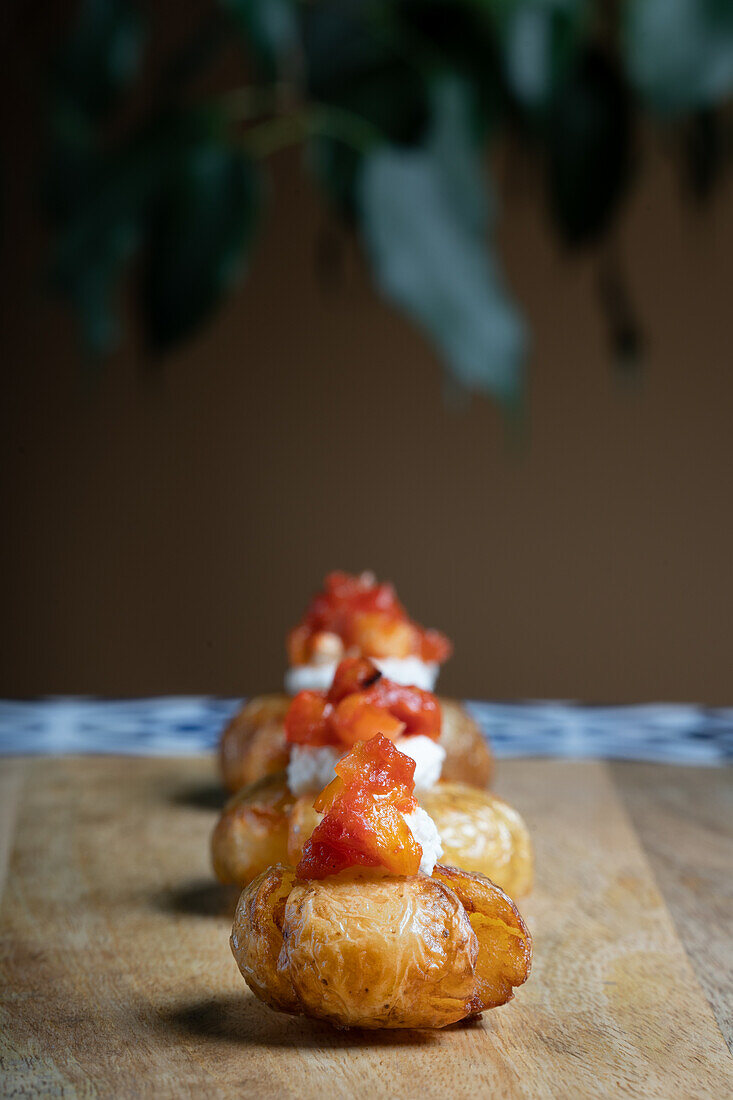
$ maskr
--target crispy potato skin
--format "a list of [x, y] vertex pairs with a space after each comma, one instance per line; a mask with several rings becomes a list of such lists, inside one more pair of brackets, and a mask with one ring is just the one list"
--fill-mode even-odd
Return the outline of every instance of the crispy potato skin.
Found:
[[286, 904], [279, 969], [288, 972], [304, 1013], [342, 1026], [377, 1027], [441, 1027], [463, 1018], [472, 995], [478, 943], [465, 910], [453, 891], [425, 875], [340, 881], [338, 877], [295, 884]]
[[479, 954], [476, 967], [476, 985], [470, 1014], [477, 1014], [485, 1010], [505, 1003], [513, 997], [513, 988], [524, 983], [530, 975], [532, 955], [532, 941], [529, 931], [512, 899], [485, 876], [442, 865], [436, 865], [432, 876], [447, 886], [455, 893], [467, 911], [479, 944]]
[[[459, 783], [441, 783], [432, 789], [418, 792], [418, 803], [433, 819], [440, 833], [445, 861], [464, 870], [483, 874], [512, 896], [523, 896], [531, 890], [533, 874], [532, 846], [527, 828], [521, 816], [505, 802], [490, 793]], [[299, 862], [303, 847], [319, 820], [319, 816], [313, 808], [313, 796], [303, 796], [296, 801], [291, 812], [287, 851], [288, 862], [295, 865]]]
[[233, 793], [265, 776], [285, 770], [290, 753], [285, 738], [284, 719], [291, 700], [287, 695], [274, 694], [259, 697], [250, 701], [230, 720], [222, 735], [219, 748], [219, 760], [222, 779], [226, 788]]
[[523, 896], [531, 890], [533, 877], [533, 863], [532, 848], [528, 830], [521, 816], [508, 804], [487, 791], [481, 791], [461, 783], [441, 783], [432, 789], [418, 793], [419, 804], [434, 820], [441, 837], [444, 862], [472, 872], [480, 872], [513, 896]]
[[[418, 802], [435, 821], [443, 844], [443, 857], [449, 864], [485, 875], [512, 896], [522, 897], [532, 889], [533, 857], [529, 833], [521, 816], [505, 802], [488, 792], [469, 787], [465, 784], [440, 782], [434, 789], [419, 792]], [[243, 789], [229, 801], [214, 830], [211, 847], [214, 870], [220, 881], [243, 887], [269, 866], [279, 862], [297, 866], [305, 843], [320, 819], [313, 807], [313, 794], [296, 798], [288, 791], [285, 773], [277, 773]]]
[[491, 783], [494, 771], [494, 758], [489, 743], [482, 733], [478, 725], [463, 706], [456, 701], [440, 697], [442, 725], [440, 742], [447, 752], [442, 771], [442, 779], [447, 782], [459, 782], [479, 788], [487, 788]]
[[283, 942], [282, 929], [287, 899], [295, 880], [293, 868], [277, 864], [263, 872], [241, 894], [236, 910], [230, 944], [242, 976], [255, 994], [268, 1005], [280, 1011], [299, 1014], [302, 1010], [294, 991], [287, 970], [280, 972], [277, 965]]
[[[220, 769], [224, 784], [232, 793], [266, 775], [283, 770], [287, 765], [289, 752], [284, 733], [284, 718], [291, 700], [287, 695], [268, 695], [251, 700], [231, 719], [222, 736], [219, 751]], [[443, 772], [443, 780], [461, 782], [480, 788], [488, 787], [493, 774], [493, 755], [489, 745], [478, 726], [465, 709], [455, 701], [441, 698], [442, 722], [441, 743], [446, 751]]]
[[288, 790], [285, 773], [281, 772], [264, 778], [244, 788], [228, 802], [213, 832], [211, 843], [212, 862], [216, 876], [221, 882], [244, 886], [263, 871], [274, 864], [287, 861], [287, 853], [290, 815], [295, 799]]
[[245, 980], [258, 997], [280, 1011], [304, 1013], [342, 1027], [389, 1028], [439, 1028], [508, 1001], [529, 973], [532, 940], [512, 901], [487, 879], [438, 865], [432, 878], [422, 875], [407, 878], [353, 873], [305, 883], [294, 879], [292, 868], [274, 866], [255, 880], [241, 895], [231, 939], [232, 950]]
[[302, 856], [304, 846], [322, 817], [313, 807], [314, 795], [304, 795], [296, 800], [290, 813], [287, 846], [287, 862], [296, 867]]

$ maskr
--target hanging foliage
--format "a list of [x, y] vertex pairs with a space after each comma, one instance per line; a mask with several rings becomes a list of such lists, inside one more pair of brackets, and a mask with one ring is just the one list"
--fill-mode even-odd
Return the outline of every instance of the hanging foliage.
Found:
[[[69, 34], [52, 63], [45, 203], [54, 227], [53, 283], [74, 307], [90, 345], [102, 352], [115, 340], [117, 285], [135, 255], [137, 315], [151, 348], [165, 351], [206, 323], [245, 273], [263, 203], [268, 158], [286, 144], [301, 143], [305, 162], [333, 211], [360, 236], [378, 290], [424, 332], [460, 385], [510, 403], [520, 396], [528, 333], [502, 275], [493, 233], [495, 217], [484, 152], [507, 130], [539, 163], [548, 209], [560, 240], [572, 249], [591, 248], [609, 234], [634, 181], [637, 116], [644, 111], [665, 126], [676, 119], [684, 130], [685, 177], [698, 201], [710, 194], [727, 156], [715, 113], [733, 90], [733, 5], [727, 0], [450, 0], [214, 0], [201, 28], [170, 62], [140, 110], [128, 117], [148, 38], [142, 9], [129, 0], [80, 0]], [[638, 358], [640, 336], [619, 264], [610, 272], [600, 267], [600, 294], [615, 359]], [[234, 35], [243, 42], [248, 58], [246, 82], [210, 100], [195, 99], [188, 86]]]

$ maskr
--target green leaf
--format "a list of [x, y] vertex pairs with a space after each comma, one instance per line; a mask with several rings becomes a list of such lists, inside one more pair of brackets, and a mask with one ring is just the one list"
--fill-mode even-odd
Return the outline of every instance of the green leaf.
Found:
[[58, 251], [52, 269], [52, 280], [57, 291], [71, 303], [80, 319], [87, 346], [95, 353], [108, 352], [116, 340], [118, 328], [112, 302], [114, 290], [123, 266], [134, 250], [138, 237], [138, 222], [133, 210], [121, 210], [102, 217], [92, 232], [69, 236]]
[[631, 168], [632, 126], [631, 108], [625, 84], [614, 63], [597, 49], [591, 48], [583, 56], [568, 79], [559, 87], [550, 107], [547, 124], [548, 185], [550, 206], [559, 231], [567, 243], [576, 245], [586, 243], [599, 236], [607, 227], [629, 182]]
[[490, 7], [471, 0], [404, 0], [396, 6], [396, 13], [404, 33], [403, 41], [407, 51], [419, 52], [424, 64], [429, 64], [431, 70], [438, 75], [457, 74], [472, 85], [477, 113], [485, 126], [492, 124], [501, 110], [504, 93], [496, 18]]
[[508, 85], [515, 99], [528, 111], [541, 111], [546, 109], [558, 85], [567, 71], [575, 56], [588, 10], [583, 0], [523, 0], [507, 7], [500, 19], [504, 68]]
[[625, 6], [624, 37], [626, 64], [632, 83], [651, 106], [663, 113], [673, 113], [709, 106], [733, 92], [733, 4], [728, 0], [628, 0]]
[[56, 93], [90, 118], [103, 118], [115, 105], [118, 95], [132, 80], [138, 71], [143, 39], [142, 23], [137, 9], [126, 0], [82, 0], [73, 30], [56, 59], [54, 70], [54, 82]]
[[87, 347], [94, 353], [108, 352], [117, 341], [119, 329], [113, 302], [114, 294], [122, 267], [133, 251], [137, 240], [137, 224], [132, 220], [126, 221], [121, 218], [93, 243], [97, 246], [88, 251], [64, 280], [64, 292], [76, 310], [81, 322]]
[[328, 104], [366, 120], [389, 140], [398, 144], [414, 144], [422, 138], [429, 118], [428, 90], [422, 72], [411, 60], [400, 53], [392, 37], [375, 15], [375, 5], [367, 0], [325, 0], [321, 3], [304, 5], [302, 13], [302, 37], [305, 56], [307, 85], [310, 97], [317, 102]]
[[94, 133], [84, 118], [65, 101], [57, 101], [53, 106], [49, 120], [49, 132], [43, 154], [43, 164], [41, 178], [41, 194], [44, 210], [51, 220], [57, 223], [62, 222], [74, 216], [90, 202], [98, 188], [102, 169], [102, 159]]
[[210, 316], [222, 296], [232, 285], [244, 262], [245, 254], [253, 233], [258, 193], [257, 182], [252, 165], [240, 152], [210, 141], [197, 143], [185, 152], [179, 170], [160, 192], [149, 213], [141, 285], [141, 308], [148, 338], [152, 346], [163, 350], [186, 337]]
[[[396, 144], [415, 144], [423, 137], [429, 118], [428, 90], [422, 72], [413, 64], [400, 55], [392, 36], [375, 14], [375, 4], [369, 0], [325, 0], [320, 4], [304, 5], [301, 12], [302, 33], [308, 92], [313, 101], [336, 108], [346, 118], [364, 121], [379, 135]], [[309, 156], [311, 167], [334, 205], [348, 222], [353, 222], [357, 215], [357, 185], [364, 150], [345, 140], [323, 134], [309, 143]]]
[[423, 327], [438, 346], [453, 376], [466, 388], [488, 392], [506, 402], [515, 401], [521, 391], [522, 371], [526, 340], [523, 325], [505, 291], [493, 256], [487, 251], [485, 236], [488, 220], [481, 160], [474, 143], [471, 103], [464, 84], [445, 80], [436, 89], [434, 125], [424, 148], [411, 150], [385, 146], [365, 158], [360, 184], [362, 230], [376, 279], [384, 294]]
[[80, 318], [88, 346], [95, 352], [107, 352], [115, 340], [117, 329], [112, 302], [114, 289], [126, 261], [130, 258], [138, 241], [142, 213], [151, 189], [154, 169], [147, 155], [136, 150], [128, 150], [114, 157], [104, 155], [81, 144], [67, 144], [65, 150], [63, 182], [56, 180], [56, 188], [47, 195], [48, 210], [58, 223], [59, 229], [54, 245], [51, 267], [51, 281], [58, 293], [70, 301]]
[[[396, 144], [414, 144], [424, 134], [429, 115], [427, 93], [421, 77], [405, 65], [394, 63], [355, 76], [348, 84], [322, 92], [319, 101], [335, 107], [345, 115], [366, 121], [379, 133]], [[356, 188], [364, 150], [340, 137], [321, 135], [312, 141], [309, 148], [311, 167], [336, 208], [349, 223], [355, 221], [357, 204]]]
[[89, 135], [69, 124], [71, 115], [57, 116], [54, 132], [57, 154], [63, 150], [63, 175], [47, 193], [47, 206], [58, 227], [53, 250], [51, 277], [55, 289], [73, 305], [83, 326], [88, 346], [95, 352], [107, 351], [118, 333], [113, 303], [116, 284], [141, 239], [152, 208], [173, 191], [176, 181], [184, 178], [192, 151], [214, 141], [221, 130], [221, 119], [209, 110], [196, 110], [183, 114], [175, 113], [161, 117], [124, 147], [113, 153], [102, 152], [89, 140]]
[[357, 217], [357, 186], [363, 153], [341, 140], [323, 136], [312, 138], [308, 145], [308, 160], [310, 168], [325, 190], [330, 201], [346, 222], [352, 225]]
[[262, 76], [267, 79], [275, 79], [283, 60], [293, 55], [298, 49], [299, 31], [295, 0], [220, 0], [222, 6], [232, 14], [248, 42], [253, 48], [254, 56]]

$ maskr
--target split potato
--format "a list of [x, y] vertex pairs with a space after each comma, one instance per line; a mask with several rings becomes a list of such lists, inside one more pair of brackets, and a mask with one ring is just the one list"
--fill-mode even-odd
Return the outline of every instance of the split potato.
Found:
[[290, 867], [270, 867], [244, 890], [237, 906], [230, 947], [245, 981], [260, 999], [279, 1011], [305, 1014], [342, 1027], [387, 1028], [441, 1028], [511, 1000], [514, 988], [528, 979], [531, 963], [531, 936], [512, 900], [484, 877], [437, 865], [432, 877], [421, 874], [406, 878], [354, 872], [315, 881], [297, 881]]
[[[222, 735], [219, 750], [220, 771], [227, 790], [235, 792], [245, 785], [286, 768], [289, 756], [289, 747], [285, 738], [284, 721], [291, 699], [285, 695], [267, 695], [250, 700], [229, 722]], [[493, 774], [493, 755], [489, 745], [477, 724], [462, 705], [453, 700], [441, 699], [442, 729], [440, 743], [446, 751], [442, 777], [447, 781], [456, 781], [480, 788], [488, 787]]]
[[[441, 782], [434, 789], [417, 792], [418, 803], [434, 820], [443, 843], [443, 859], [450, 864], [485, 875], [513, 896], [523, 896], [532, 886], [532, 849], [527, 828], [520, 815], [502, 800], [489, 793], [462, 784]], [[216, 875], [221, 881], [243, 887], [267, 867], [279, 862], [295, 865], [321, 816], [313, 809], [314, 794], [296, 798], [288, 791], [285, 773], [279, 773], [246, 788], [229, 801], [217, 825], [212, 840], [212, 857]]]

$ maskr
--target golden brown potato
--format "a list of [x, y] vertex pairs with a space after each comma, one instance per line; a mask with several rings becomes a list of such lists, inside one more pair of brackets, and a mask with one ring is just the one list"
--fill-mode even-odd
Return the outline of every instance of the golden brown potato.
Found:
[[304, 846], [323, 815], [314, 810], [314, 795], [306, 795], [300, 797], [295, 801], [289, 816], [289, 828], [287, 844], [287, 862], [296, 866], [301, 858]]
[[259, 697], [250, 701], [232, 718], [222, 734], [219, 750], [220, 769], [224, 784], [229, 791], [235, 792], [245, 785], [282, 770], [287, 766], [289, 752], [285, 738], [283, 721], [291, 700], [288, 696], [279, 694]]
[[453, 891], [425, 875], [408, 878], [389, 877], [340, 881], [338, 877], [294, 884], [286, 904], [279, 970], [287, 969], [297, 998], [306, 1014], [343, 1026], [378, 1027], [441, 1027], [461, 1019], [473, 992], [478, 945], [465, 909]]
[[[527, 827], [519, 814], [502, 800], [485, 791], [480, 791], [461, 783], [441, 783], [432, 789], [416, 792], [419, 804], [435, 821], [443, 846], [443, 860], [467, 871], [482, 873], [513, 896], [523, 896], [531, 890], [533, 874], [532, 848]], [[287, 851], [288, 861], [295, 866], [299, 860], [303, 847], [319, 820], [319, 816], [313, 808], [313, 796], [303, 796], [296, 801], [291, 811]]]
[[488, 741], [475, 721], [461, 704], [453, 700], [441, 698], [442, 726], [440, 742], [446, 750], [446, 757], [443, 765], [442, 779], [447, 782], [462, 782], [474, 787], [485, 788], [489, 786], [493, 777], [494, 765], [493, 755]]
[[512, 901], [489, 880], [438, 865], [433, 876], [381, 877], [361, 871], [316, 881], [293, 882], [290, 868], [272, 867], [244, 890], [238, 906], [231, 939], [232, 949], [244, 979], [259, 998], [281, 1011], [300, 1012], [342, 1026], [399, 1028], [442, 1027], [512, 999], [513, 988], [528, 978], [531, 961], [531, 937]]
[[[284, 720], [290, 701], [287, 695], [268, 695], [251, 700], [230, 721], [221, 738], [219, 754], [222, 778], [226, 788], [233, 792], [265, 775], [272, 774], [286, 768], [289, 752], [284, 733]], [[442, 771], [444, 780], [462, 782], [482, 789], [489, 784], [493, 773], [493, 756], [489, 745], [478, 726], [462, 705], [452, 700], [441, 699], [442, 721], [441, 743], [447, 752]]]
[[267, 868], [275, 864], [287, 861], [287, 852], [290, 812], [295, 800], [288, 790], [285, 772], [268, 776], [244, 788], [228, 802], [214, 830], [211, 843], [212, 860], [215, 873], [221, 882], [234, 884], [242, 887]]
[[279, 972], [277, 963], [283, 944], [282, 930], [287, 898], [295, 881], [294, 869], [278, 864], [264, 871], [241, 895], [236, 910], [230, 944], [240, 971], [253, 992], [263, 1001], [279, 1011], [297, 1013], [302, 1011], [296, 996], [287, 970]]
[[521, 816], [508, 804], [487, 791], [481, 791], [461, 783], [441, 783], [430, 790], [416, 792], [420, 805], [434, 820], [442, 841], [444, 861], [468, 871], [482, 873], [512, 896], [523, 896], [531, 890], [533, 875], [532, 848], [528, 830]]
[[485, 876], [438, 864], [432, 875], [451, 889], [457, 896], [468, 913], [470, 921], [478, 939], [479, 953], [475, 972], [476, 986], [472, 1004], [472, 1013], [479, 1013], [486, 1009], [506, 1003], [513, 995], [513, 988], [525, 982], [529, 976], [532, 958], [531, 936], [516, 906], [510, 897]]

